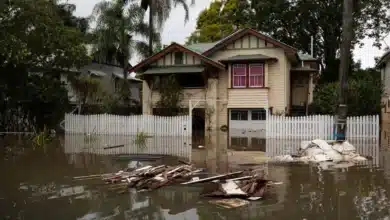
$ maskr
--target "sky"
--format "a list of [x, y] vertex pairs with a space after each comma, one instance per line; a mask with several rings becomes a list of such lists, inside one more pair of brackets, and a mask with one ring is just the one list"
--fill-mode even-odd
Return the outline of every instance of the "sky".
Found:
[[[162, 31], [162, 44], [170, 44], [171, 42], [184, 43], [187, 37], [195, 30], [197, 18], [200, 12], [207, 8], [213, 0], [202, 0], [200, 1], [196, 1], [196, 4], [190, 7], [190, 18], [188, 22], [184, 23], [184, 10], [179, 6], [173, 10]], [[355, 48], [354, 53], [354, 60], [361, 60], [362, 66], [363, 68], [374, 67], [375, 63], [374, 58], [383, 55], [384, 51], [372, 46], [373, 40], [369, 39], [365, 39], [364, 42], [365, 45], [361, 48]], [[99, 0], [68, 0], [68, 2], [76, 5], [76, 10], [75, 15], [85, 17], [90, 15], [95, 4], [101, 1]], [[134, 58], [130, 61], [133, 66], [140, 62], [139, 58]], [[390, 47], [390, 35], [382, 41]]]

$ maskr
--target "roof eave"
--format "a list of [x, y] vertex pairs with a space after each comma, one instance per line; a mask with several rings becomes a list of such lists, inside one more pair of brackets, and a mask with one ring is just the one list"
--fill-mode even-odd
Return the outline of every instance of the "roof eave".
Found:
[[229, 40], [242, 37], [249, 33], [260, 36], [267, 39], [270, 43], [279, 44], [276, 46], [278, 46], [286, 50], [297, 53], [298, 51], [297, 49], [291, 46], [276, 40], [251, 28], [245, 28], [243, 29], [238, 31], [220, 41], [211, 48], [203, 53], [203, 55], [208, 56], [209, 56], [215, 52], [216, 52], [223, 48], [229, 41]]
[[134, 66], [127, 71], [132, 72], [136, 72], [143, 67], [151, 64], [166, 54], [173, 51], [173, 50], [178, 49], [183, 52], [189, 53], [199, 57], [202, 61], [219, 69], [224, 69], [225, 67], [223, 64], [210, 59], [199, 53], [183, 46], [177, 43], [173, 42], [172, 44], [159, 52], [145, 59], [141, 62]]

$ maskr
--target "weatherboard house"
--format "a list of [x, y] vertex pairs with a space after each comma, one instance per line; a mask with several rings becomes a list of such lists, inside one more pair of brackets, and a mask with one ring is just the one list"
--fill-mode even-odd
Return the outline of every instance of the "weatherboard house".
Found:
[[[387, 126], [390, 121], [390, 50], [386, 52], [382, 55], [382, 57], [377, 61], [376, 68], [380, 70], [381, 76], [381, 80], [383, 87], [383, 93], [381, 99], [382, 105], [381, 114], [382, 122], [386, 124]], [[388, 126], [385, 127], [388, 128]]]
[[144, 80], [142, 91], [143, 114], [153, 114], [156, 109], [156, 104], [159, 99], [159, 86], [168, 76], [174, 74], [177, 80], [183, 89], [184, 97], [181, 104], [183, 108], [192, 109], [199, 114], [207, 114], [205, 108], [212, 108], [214, 113], [205, 117], [216, 130], [225, 125], [229, 127], [249, 126], [250, 124], [263, 123], [268, 112], [272, 114], [306, 114], [308, 105], [312, 102], [314, 85], [313, 81], [319, 70], [319, 61], [307, 54], [298, 53], [297, 49], [276, 40], [266, 35], [249, 28], [238, 30], [217, 42], [188, 45], [173, 43], [157, 53], [129, 69], [142, 75]]

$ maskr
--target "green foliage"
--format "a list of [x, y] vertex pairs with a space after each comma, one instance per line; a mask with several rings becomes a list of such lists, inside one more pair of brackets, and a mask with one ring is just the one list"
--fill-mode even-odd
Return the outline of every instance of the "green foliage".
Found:
[[164, 109], [167, 112], [175, 113], [181, 106], [181, 103], [183, 99], [183, 93], [182, 88], [179, 84], [175, 76], [175, 75], [172, 74], [165, 78], [163, 78], [161, 84], [159, 88], [160, 100], [156, 103], [156, 107], [160, 109]]
[[230, 34], [237, 28], [249, 27], [248, 22], [251, 14], [249, 10], [250, 6], [247, 1], [233, 0], [228, 0], [225, 4], [223, 8], [221, 1], [215, 1], [211, 3], [209, 8], [201, 12], [198, 18], [196, 27], [197, 31], [191, 34], [188, 38], [186, 44], [198, 43], [205, 42], [213, 42], [217, 41]]
[[89, 58], [86, 53], [86, 49], [83, 44], [84, 43], [83, 34], [76, 28], [64, 25], [63, 17], [58, 14], [58, 6], [53, 1], [39, 0], [34, 1], [7, 1], [0, 8], [0, 17], [5, 19], [0, 19], [0, 29], [7, 31], [2, 31], [0, 35], [0, 67], [7, 65], [25, 65], [30, 68], [46, 69], [79, 67], [87, 62]]
[[74, 91], [75, 91], [82, 105], [86, 104], [88, 102], [99, 102], [103, 95], [103, 93], [100, 79], [87, 75], [83, 74], [78, 76], [76, 76], [69, 74], [67, 78]]
[[67, 109], [68, 101], [67, 90], [60, 80], [60, 75], [65, 69], [83, 66], [90, 60], [84, 45], [85, 41], [86, 19], [77, 18], [71, 14], [75, 9], [74, 5], [64, 4], [59, 4], [55, 1], [40, 0], [30, 1], [17, 1], [4, 1], [0, 3], [0, 45], [0, 110], [0, 129], [13, 131], [30, 130], [42, 131], [44, 127], [55, 128], [62, 119]]
[[[146, 41], [149, 37], [150, 33], [148, 24], [144, 22], [144, 10], [139, 6], [137, 2], [125, 2], [122, 0], [116, 0], [112, 1], [103, 1], [95, 5], [91, 18], [91, 19], [97, 23], [96, 27], [91, 31], [94, 38], [95, 47], [95, 51], [99, 53], [101, 60], [116, 61], [125, 69], [127, 69], [128, 62], [136, 53], [142, 58], [148, 57], [148, 53], [149, 47]], [[160, 35], [153, 29], [152, 34], [153, 41], [156, 43], [160, 43]], [[142, 38], [141, 40], [137, 40], [133, 37], [136, 35]], [[123, 71], [126, 76], [127, 78], [127, 71]]]
[[[187, 0], [153, 0], [153, 9], [154, 24], [155, 22], [160, 30], [163, 26], [163, 25], [167, 20], [173, 8], [174, 8], [178, 5], [182, 6], [184, 10], [185, 14], [185, 15], [184, 19], [186, 23], [189, 19], [189, 5]], [[140, 6], [145, 10], [150, 7], [150, 0], [141, 0], [141, 2]], [[191, 0], [191, 5], [195, 4], [195, 0]]]
[[44, 127], [43, 131], [40, 132], [34, 136], [32, 142], [34, 147], [44, 148], [48, 145], [53, 141], [53, 137], [50, 135], [48, 130]]
[[145, 132], [139, 131], [138, 131], [133, 142], [137, 147], [141, 148], [145, 148], [147, 143], [147, 139], [152, 137], [150, 136], [148, 136]]
[[[349, 86], [347, 94], [348, 114], [352, 116], [380, 114], [382, 89], [380, 78], [380, 73], [372, 69], [363, 70], [359, 69], [352, 74], [348, 83]], [[311, 107], [314, 114], [335, 114], [338, 99], [338, 88], [339, 84], [335, 82], [322, 84], [317, 86], [314, 92], [314, 99]]]

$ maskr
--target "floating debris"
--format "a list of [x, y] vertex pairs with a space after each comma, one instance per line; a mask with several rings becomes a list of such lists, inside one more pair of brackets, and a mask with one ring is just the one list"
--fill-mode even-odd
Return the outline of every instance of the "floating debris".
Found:
[[[180, 165], [175, 166], [159, 165], [155, 166], [149, 165], [139, 168], [134, 168], [137, 166], [130, 166], [135, 169], [120, 170], [119, 172], [110, 174], [100, 175], [102, 181], [107, 184], [109, 190], [123, 193], [128, 192], [129, 188], [133, 188], [139, 192], [144, 191], [151, 191], [159, 188], [176, 184], [181, 185], [195, 185], [204, 184], [204, 189], [200, 196], [218, 198], [223, 200], [213, 200], [213, 203], [226, 207], [238, 207], [246, 204], [250, 201], [258, 200], [263, 198], [267, 187], [277, 183], [264, 179], [264, 174], [260, 175], [254, 171], [250, 170], [240, 171], [203, 178], [199, 178], [204, 174], [204, 169], [200, 169], [189, 163], [184, 161], [180, 161]], [[99, 175], [92, 175], [85, 177], [77, 177], [77, 180], [81, 178], [86, 179], [99, 177]], [[244, 199], [243, 201], [237, 200], [224, 200], [233, 198]]]

